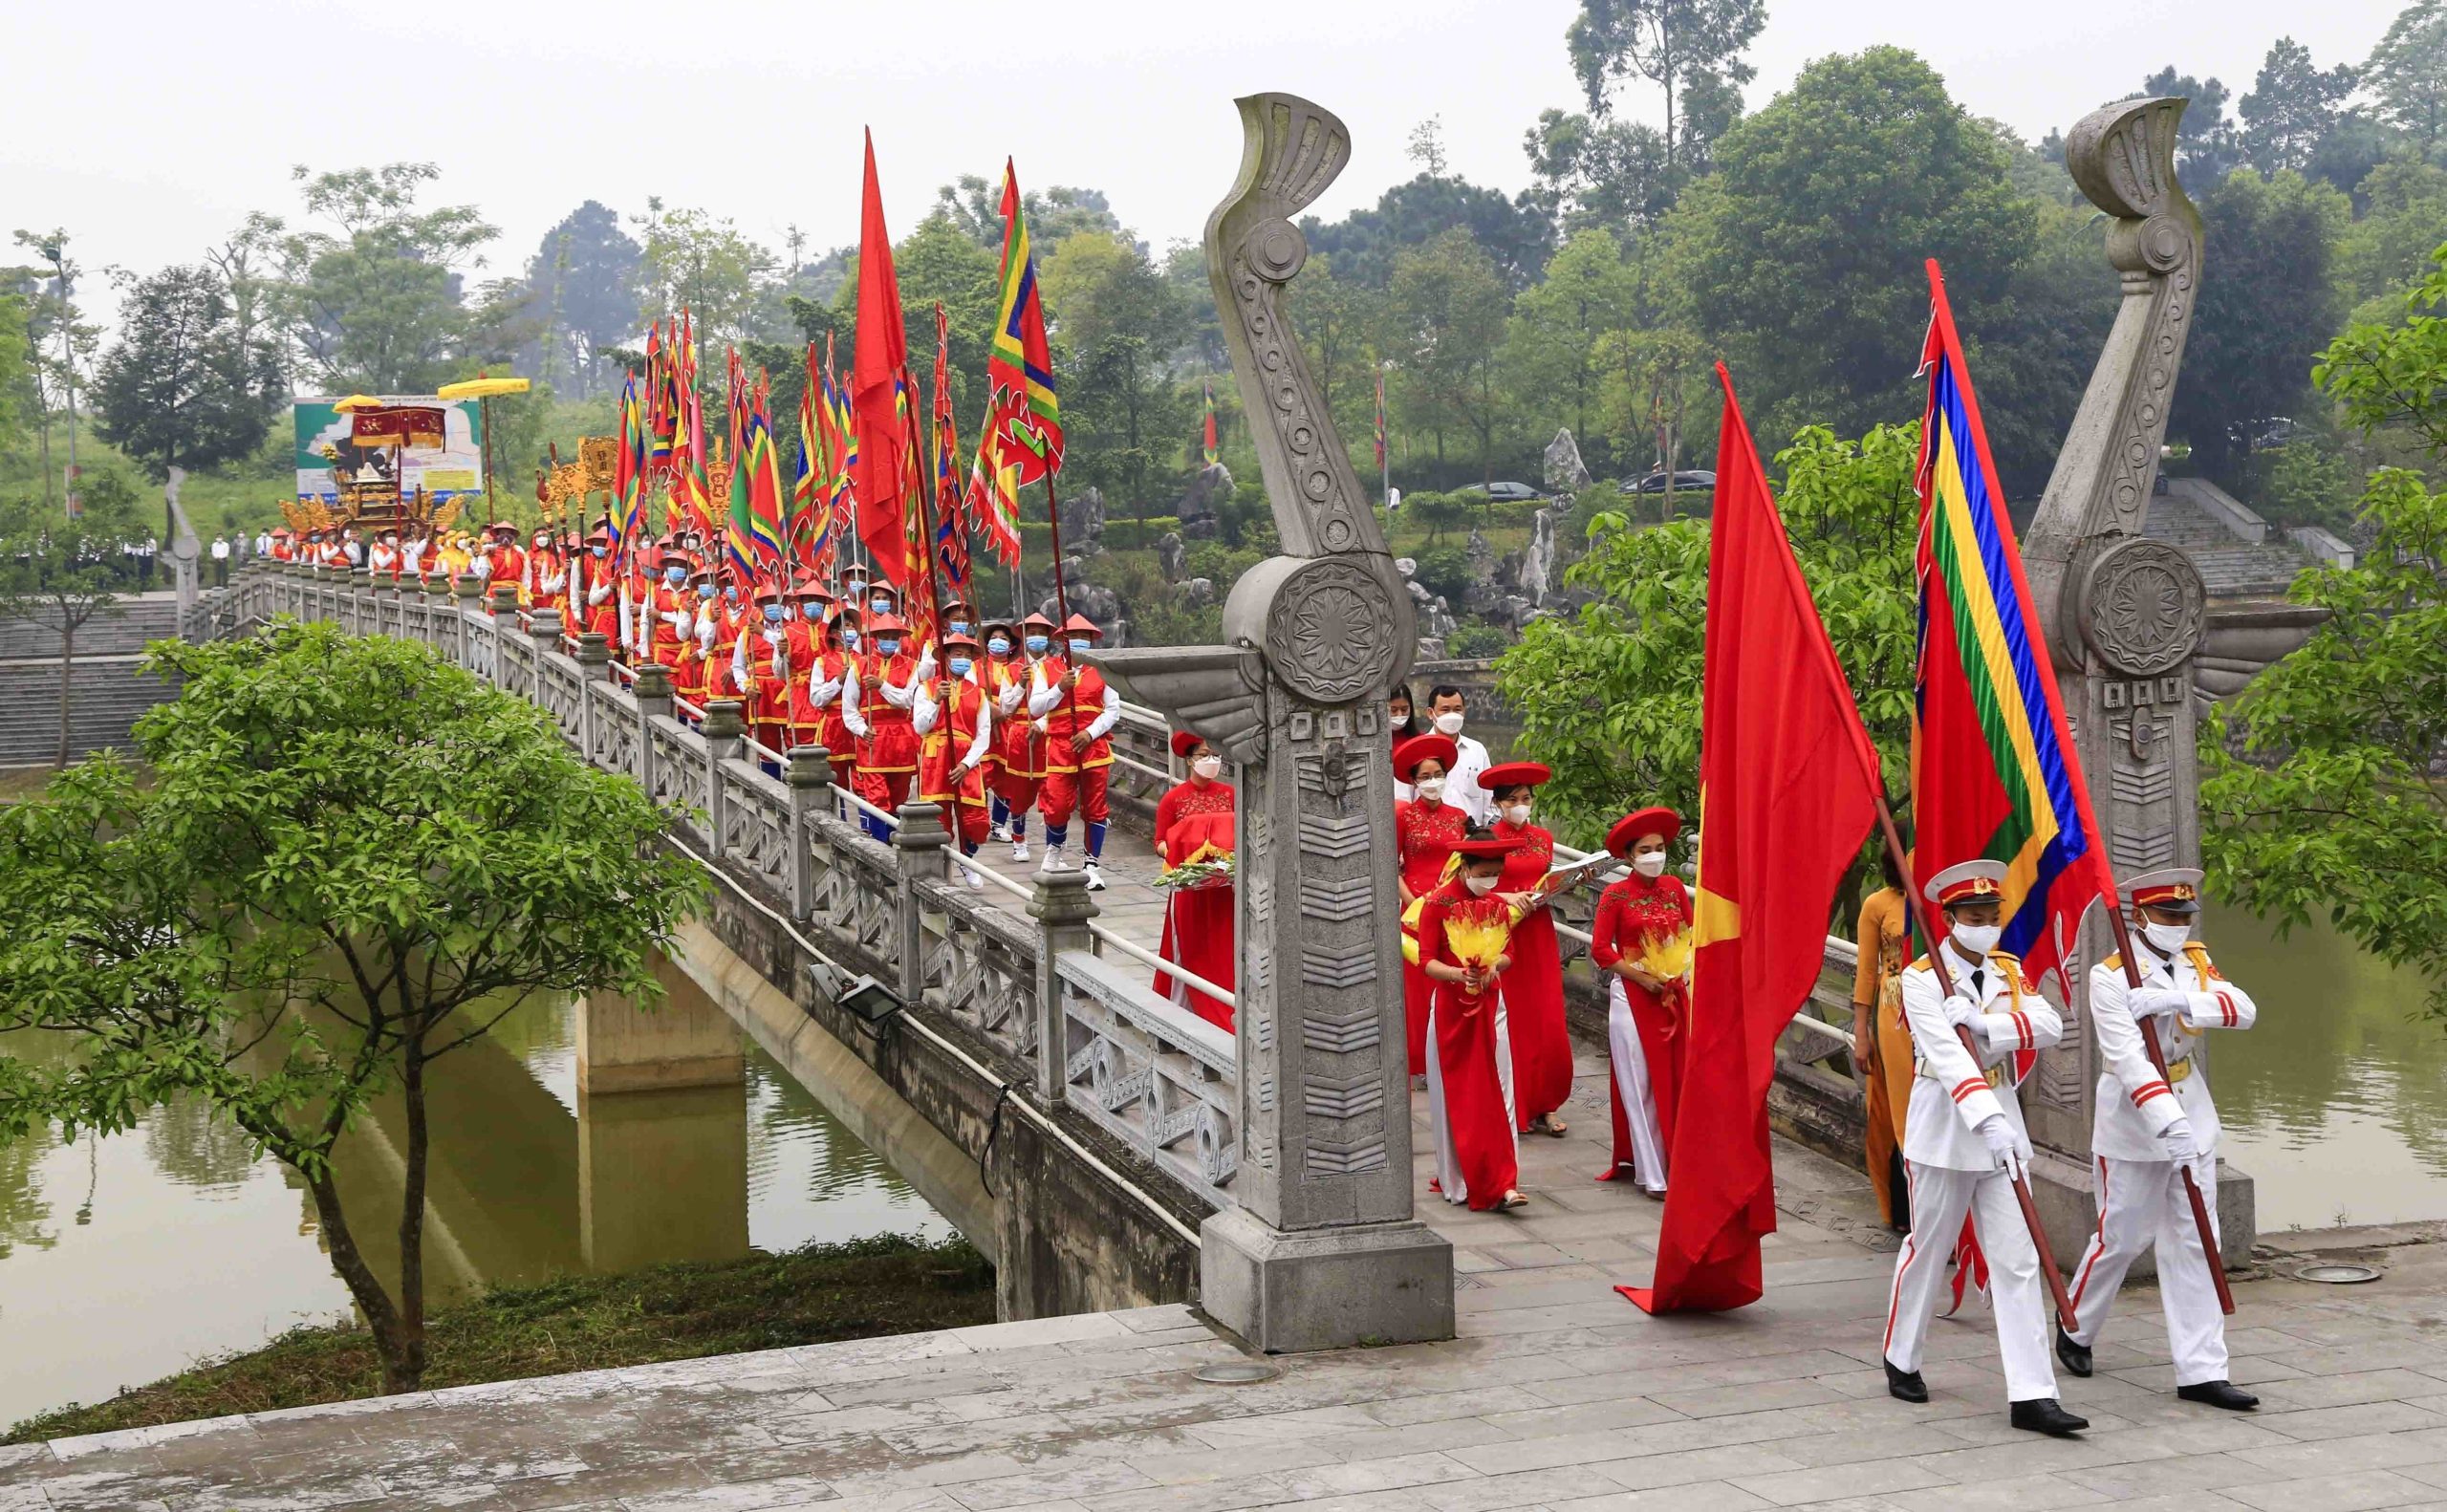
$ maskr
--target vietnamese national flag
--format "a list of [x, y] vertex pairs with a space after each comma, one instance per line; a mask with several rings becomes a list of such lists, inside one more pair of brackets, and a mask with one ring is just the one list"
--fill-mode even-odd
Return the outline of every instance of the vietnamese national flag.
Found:
[[905, 380], [908, 360], [906, 330], [883, 213], [871, 132], [866, 140], [856, 324], [850, 396], [856, 449], [853, 484], [859, 505], [858, 532], [876, 571], [886, 581], [900, 586], [909, 577], [904, 513], [910, 443], [905, 428], [911, 421]]
[[1667, 1196], [1652, 1287], [1618, 1287], [1648, 1312], [1738, 1308], [1762, 1296], [1761, 1238], [1777, 1226], [1765, 1102], [1775, 1068], [1775, 1044], [1818, 978], [1834, 892], [1877, 813], [1878, 762], [1788, 541], [1722, 363], [1716, 369], [1724, 392], [1711, 542], [1702, 712], [1699, 871], [1695, 903], [1693, 991]]

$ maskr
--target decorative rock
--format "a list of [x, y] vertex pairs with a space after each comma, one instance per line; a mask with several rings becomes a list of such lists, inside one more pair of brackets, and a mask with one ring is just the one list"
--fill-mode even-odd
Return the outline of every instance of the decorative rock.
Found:
[[1166, 581], [1177, 583], [1180, 581], [1184, 566], [1186, 553], [1182, 535], [1177, 532], [1165, 532], [1159, 540], [1157, 547], [1159, 567]]
[[1544, 452], [1544, 482], [1548, 492], [1570, 493], [1589, 486], [1592, 479], [1584, 463], [1572, 434], [1569, 428], [1561, 428]]
[[1106, 508], [1099, 489], [1091, 486], [1064, 500], [1061, 505], [1060, 521], [1065, 551], [1080, 551], [1099, 537], [1106, 520]]
[[1216, 595], [1213, 581], [1207, 578], [1200, 577], [1183, 580], [1177, 585], [1177, 601], [1184, 607], [1194, 608], [1202, 607], [1214, 601]]
[[[1117, 644], [1112, 638], [1115, 627], [1124, 615], [1126, 607], [1116, 593], [1100, 585], [1079, 581], [1075, 576], [1068, 584], [1068, 605], [1072, 613], [1085, 616], [1108, 632], [1108, 646]], [[1053, 595], [1049, 594], [1038, 606], [1039, 612], [1059, 622], [1061, 604]]]
[[1205, 540], [1219, 538], [1222, 529], [1220, 503], [1232, 495], [1234, 486], [1232, 475], [1222, 464], [1205, 466], [1193, 480], [1175, 510], [1180, 525], [1180, 535], [1187, 540]]
[[1418, 570], [1418, 563], [1416, 557], [1396, 557], [1393, 564], [1398, 573], [1406, 579], [1415, 579]]

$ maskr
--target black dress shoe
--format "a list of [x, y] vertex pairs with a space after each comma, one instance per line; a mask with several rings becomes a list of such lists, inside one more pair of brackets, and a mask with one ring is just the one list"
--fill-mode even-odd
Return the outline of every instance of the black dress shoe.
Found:
[[2232, 1411], [2253, 1410], [2260, 1404], [2257, 1396], [2235, 1387], [2229, 1382], [2222, 1379], [2177, 1387], [2177, 1394], [2181, 1399]]
[[1900, 1400], [1911, 1403], [1926, 1403], [1929, 1399], [1929, 1393], [1920, 1372], [1902, 1371], [1890, 1361], [1883, 1361], [1890, 1394]]
[[2055, 1331], [2055, 1352], [2068, 1372], [2077, 1377], [2089, 1378], [2093, 1374], [2093, 1358], [2091, 1349], [2075, 1342], [2059, 1326]]
[[2064, 1411], [2054, 1398], [2036, 1398], [2010, 1402], [2010, 1420], [2013, 1427], [2058, 1436], [2069, 1436], [2089, 1428], [2088, 1420]]

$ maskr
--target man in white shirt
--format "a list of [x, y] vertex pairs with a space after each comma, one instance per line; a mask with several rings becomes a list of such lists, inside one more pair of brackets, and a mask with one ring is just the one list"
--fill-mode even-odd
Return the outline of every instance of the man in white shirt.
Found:
[[1445, 779], [1446, 801], [1464, 810], [1473, 828], [1491, 826], [1494, 816], [1494, 798], [1480, 786], [1478, 778], [1490, 765], [1489, 754], [1483, 744], [1462, 734], [1465, 718], [1465, 697], [1459, 687], [1447, 684], [1431, 689], [1430, 713], [1435, 731], [1455, 741], [1457, 756]]
[[228, 539], [225, 536], [215, 537], [210, 549], [210, 555], [214, 565], [215, 586], [226, 587], [227, 582], [227, 571], [231, 549]]

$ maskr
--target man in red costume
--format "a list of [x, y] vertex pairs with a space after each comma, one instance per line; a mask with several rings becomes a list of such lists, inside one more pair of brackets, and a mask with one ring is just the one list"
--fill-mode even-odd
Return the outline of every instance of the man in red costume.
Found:
[[[841, 702], [845, 722], [855, 742], [857, 796], [875, 808], [895, 814], [909, 793], [917, 770], [920, 746], [911, 713], [920, 674], [918, 659], [907, 646], [908, 627], [896, 614], [870, 617], [866, 625], [866, 650], [844, 676]], [[891, 828], [871, 816], [864, 823], [877, 840], [889, 841]]]
[[1077, 660], [1092, 650], [1103, 632], [1084, 616], [1074, 614], [1063, 628], [1066, 644], [1062, 655], [1049, 657], [1032, 671], [1029, 714], [1047, 723], [1047, 773], [1041, 791], [1047, 832], [1046, 871], [1064, 871], [1069, 824], [1074, 810], [1085, 819], [1085, 871], [1089, 892], [1104, 890], [1099, 863], [1109, 823], [1108, 782], [1113, 756], [1108, 735], [1120, 717], [1120, 697], [1094, 667]]
[[[974, 858], [986, 835], [988, 825], [986, 769], [991, 747], [991, 706], [973, 677], [978, 648], [973, 635], [947, 632], [942, 642], [945, 669], [939, 677], [920, 680], [913, 700], [912, 725], [920, 740], [919, 792], [921, 800], [942, 805], [942, 816], [964, 857]], [[963, 870], [970, 888], [981, 892], [985, 884], [975, 865], [964, 861]]]

